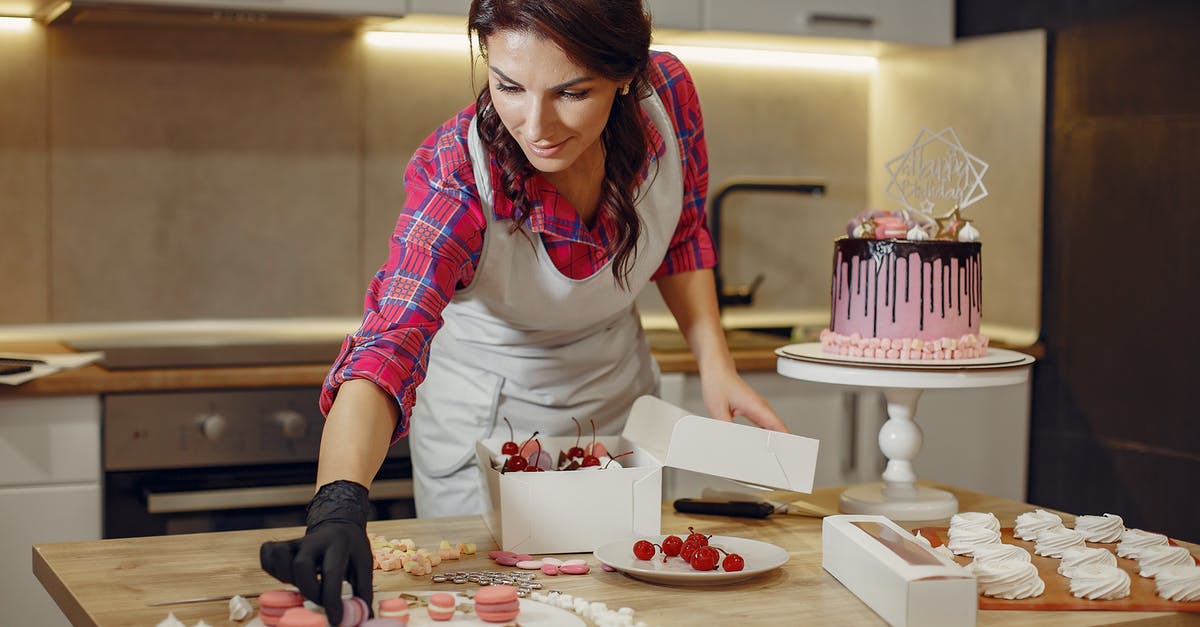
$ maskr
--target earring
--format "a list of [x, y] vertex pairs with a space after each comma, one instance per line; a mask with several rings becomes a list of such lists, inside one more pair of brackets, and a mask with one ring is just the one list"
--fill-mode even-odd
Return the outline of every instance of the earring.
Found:
[[629, 94], [630, 92], [630, 85], [631, 84], [627, 83], [621, 87], [619, 91], [619, 94], [623, 96]]

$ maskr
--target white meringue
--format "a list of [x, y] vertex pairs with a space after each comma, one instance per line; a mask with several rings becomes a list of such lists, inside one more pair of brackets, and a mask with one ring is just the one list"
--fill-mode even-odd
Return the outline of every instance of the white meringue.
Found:
[[1165, 568], [1177, 566], [1195, 566], [1196, 562], [1187, 548], [1179, 546], [1157, 545], [1143, 548], [1139, 551], [1137, 559], [1139, 567], [1139, 574], [1143, 577], [1152, 578]]
[[958, 241], [963, 242], [975, 242], [979, 240], [980, 236], [980, 232], [968, 221], [959, 229], [958, 236]]
[[1158, 533], [1148, 532], [1138, 529], [1127, 529], [1120, 534], [1120, 542], [1116, 548], [1117, 555], [1121, 557], [1137, 559], [1142, 549], [1152, 546], [1168, 545], [1168, 540], [1166, 536]]
[[156, 627], [188, 627], [174, 615], [173, 612], [169, 612], [167, 617], [156, 625]]
[[985, 596], [1007, 599], [1022, 599], [1041, 595], [1045, 589], [1045, 582], [1040, 578], [1036, 565], [1020, 561], [1008, 560], [973, 564], [969, 568], [976, 578], [979, 593]]
[[976, 546], [973, 551], [973, 555], [975, 563], [982, 563], [1000, 561], [1016, 561], [1031, 562], [1031, 556], [1028, 551], [1017, 545], [998, 543], [1000, 544], [989, 544]]
[[908, 230], [906, 234], [906, 239], [912, 241], [924, 241], [929, 239], [928, 233], [923, 229], [918, 226], [914, 226]]
[[1021, 513], [1016, 518], [1013, 536], [1023, 540], [1034, 540], [1041, 531], [1063, 527], [1063, 519], [1058, 515], [1041, 509], [1037, 509], [1032, 512]]
[[1063, 550], [1061, 557], [1061, 561], [1057, 569], [1058, 573], [1069, 577], [1071, 569], [1087, 565], [1096, 565], [1117, 566], [1117, 560], [1114, 554], [1107, 549], [1082, 546], [1084, 547], [1073, 547]]
[[1034, 552], [1039, 555], [1057, 558], [1062, 557], [1063, 551], [1069, 548], [1086, 546], [1082, 533], [1063, 527], [1058, 529], [1052, 529], [1041, 532], [1037, 537]]
[[1176, 566], [1163, 569], [1159, 571], [1155, 579], [1157, 594], [1164, 599], [1183, 602], [1200, 601], [1200, 566]]
[[976, 548], [982, 545], [998, 544], [1002, 541], [1000, 531], [981, 526], [974, 527], [968, 526], [956, 528], [952, 526], [949, 530], [949, 540], [946, 546], [956, 555], [973, 555]]
[[229, 600], [229, 620], [240, 622], [253, 614], [253, 607], [247, 599], [240, 595], [236, 595]]
[[1083, 515], [1076, 518], [1074, 528], [1084, 534], [1086, 541], [1102, 543], [1112, 543], [1117, 541], [1125, 529], [1122, 517], [1107, 513], [1102, 516]]
[[1085, 598], [1093, 600], [1111, 600], [1129, 597], [1131, 586], [1130, 576], [1123, 569], [1113, 566], [1098, 564], [1088, 564], [1072, 568], [1069, 584], [1070, 593], [1077, 598]]
[[1000, 525], [998, 520], [994, 514], [990, 512], [962, 512], [952, 516], [950, 523], [950, 529], [966, 527], [982, 527], [996, 531], [1000, 531]]

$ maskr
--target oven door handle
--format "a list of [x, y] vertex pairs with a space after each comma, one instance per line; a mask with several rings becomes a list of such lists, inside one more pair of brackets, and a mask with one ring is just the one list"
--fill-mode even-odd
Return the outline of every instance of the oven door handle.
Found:
[[[305, 505], [310, 501], [314, 493], [314, 486], [310, 484], [173, 492], [152, 492], [147, 494], [147, 511], [151, 514], [166, 514], [202, 511], [211, 511]], [[385, 500], [413, 498], [413, 481], [406, 479], [374, 481], [371, 487], [369, 496], [371, 500]]]

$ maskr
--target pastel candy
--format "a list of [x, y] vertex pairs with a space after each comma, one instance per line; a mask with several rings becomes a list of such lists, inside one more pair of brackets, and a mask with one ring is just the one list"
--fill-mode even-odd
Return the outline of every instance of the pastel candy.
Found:
[[557, 558], [551, 557], [543, 557], [542, 560], [544, 564], [549, 564], [555, 566], [561, 565], [564, 561]]
[[586, 565], [587, 561], [583, 559], [571, 559], [562, 561], [560, 565]]
[[515, 556], [516, 554], [508, 551], [496, 550], [488, 553], [488, 557], [493, 560], [497, 559], [502, 556]]
[[545, 563], [541, 566], [541, 570], [545, 575], [555, 576], [559, 574], [559, 566], [555, 564]]
[[577, 575], [587, 574], [590, 569], [586, 564], [581, 564], [565, 563], [559, 566], [559, 571], [564, 574]]
[[518, 568], [528, 570], [538, 570], [542, 568], [543, 564], [542, 560], [524, 560], [516, 563], [515, 566]]
[[494, 558], [497, 563], [504, 566], [515, 566], [522, 560], [518, 559], [519, 556], [511, 554], [503, 555]]
[[605, 563], [601, 563], [601, 569], [607, 572], [615, 572], [618, 570], [617, 569]]

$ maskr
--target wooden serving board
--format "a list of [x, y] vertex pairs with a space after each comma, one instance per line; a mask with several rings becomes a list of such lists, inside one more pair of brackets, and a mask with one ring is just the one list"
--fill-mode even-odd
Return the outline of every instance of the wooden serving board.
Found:
[[[1011, 527], [1001, 528], [1001, 539], [1003, 543], [1016, 545], [1028, 551], [1045, 584], [1045, 592], [1040, 596], [1026, 599], [1008, 600], [979, 595], [979, 608], [989, 610], [1037, 610], [1041, 611], [1082, 610], [1169, 611], [1200, 612], [1200, 602], [1183, 602], [1171, 601], [1158, 596], [1154, 579], [1140, 576], [1136, 560], [1117, 557], [1117, 565], [1131, 575], [1130, 595], [1124, 599], [1112, 600], [1092, 600], [1074, 597], [1069, 590], [1069, 578], [1058, 573], [1059, 559], [1041, 556], [1034, 553], [1035, 542], [1015, 538]], [[935, 547], [948, 543], [948, 527], [924, 527], [917, 530]], [[1106, 549], [1115, 554], [1117, 543], [1097, 543], [1087, 542], [1087, 546]], [[964, 567], [973, 561], [969, 556], [956, 556], [954, 560]]]

